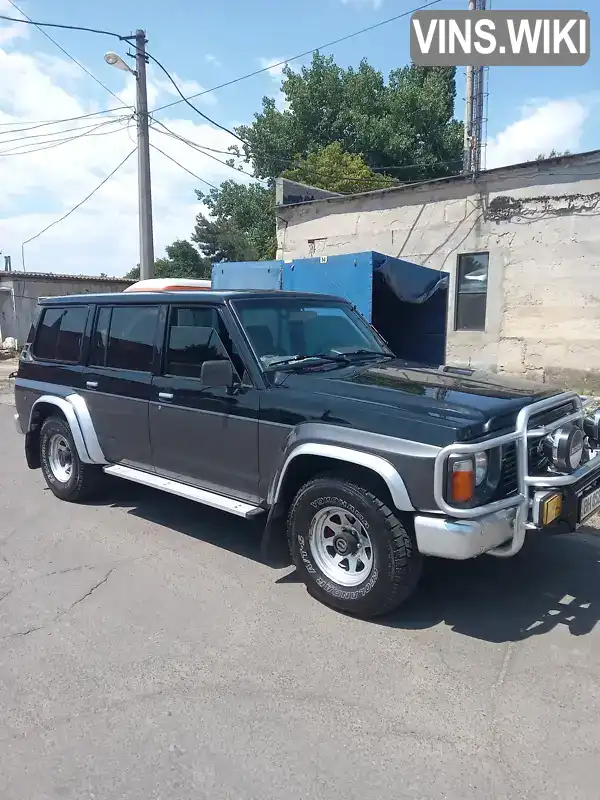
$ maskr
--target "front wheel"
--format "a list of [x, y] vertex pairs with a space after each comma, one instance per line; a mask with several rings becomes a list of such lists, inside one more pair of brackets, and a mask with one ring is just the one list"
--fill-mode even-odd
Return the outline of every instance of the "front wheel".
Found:
[[383, 501], [370, 491], [342, 478], [320, 477], [310, 481], [299, 490], [290, 510], [288, 520], [288, 538], [295, 565], [311, 594], [323, 603], [363, 618], [379, 616], [397, 608], [414, 590], [420, 577], [422, 560], [412, 532]]

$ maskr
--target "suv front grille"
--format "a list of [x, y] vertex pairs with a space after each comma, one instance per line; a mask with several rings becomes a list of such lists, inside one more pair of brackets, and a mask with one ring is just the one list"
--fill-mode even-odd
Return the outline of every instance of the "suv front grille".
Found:
[[[518, 488], [517, 471], [516, 445], [513, 441], [503, 448], [503, 457], [501, 478], [495, 498], [507, 497], [517, 492]], [[529, 428], [539, 428], [557, 421], [577, 410], [575, 401], [569, 401], [554, 408], [549, 409], [532, 416], [529, 421]], [[548, 466], [547, 459], [539, 453], [539, 446], [540, 438], [528, 440], [528, 468], [530, 474], [539, 474], [545, 472]]]

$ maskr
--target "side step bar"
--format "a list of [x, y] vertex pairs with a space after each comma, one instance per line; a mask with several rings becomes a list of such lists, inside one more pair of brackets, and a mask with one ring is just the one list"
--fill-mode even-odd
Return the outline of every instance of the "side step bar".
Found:
[[179, 496], [246, 519], [263, 513], [265, 509], [260, 507], [168, 479], [155, 474], [149, 473], [129, 467], [120, 465], [112, 465], [103, 468], [106, 474], [135, 482]]

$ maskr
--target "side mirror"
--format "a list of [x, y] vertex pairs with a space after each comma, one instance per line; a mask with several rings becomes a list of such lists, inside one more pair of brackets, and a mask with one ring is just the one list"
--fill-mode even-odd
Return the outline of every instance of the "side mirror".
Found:
[[204, 387], [223, 387], [232, 388], [234, 383], [234, 371], [232, 363], [227, 359], [206, 361], [202, 364], [201, 371], [201, 380]]

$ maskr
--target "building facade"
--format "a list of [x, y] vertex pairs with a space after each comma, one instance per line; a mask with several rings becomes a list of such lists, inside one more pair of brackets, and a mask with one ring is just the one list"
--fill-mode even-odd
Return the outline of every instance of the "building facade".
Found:
[[0, 273], [0, 343], [9, 338], [15, 338], [20, 347], [25, 341], [36, 310], [39, 297], [92, 293], [119, 292], [131, 285], [132, 281], [120, 278], [110, 278], [91, 276], [80, 276], [4, 271]]
[[284, 259], [373, 250], [451, 273], [447, 339], [447, 362], [526, 376], [600, 394], [600, 150], [485, 171], [476, 177], [462, 176], [355, 195], [335, 196], [287, 204], [284, 191], [277, 209], [278, 258]]

